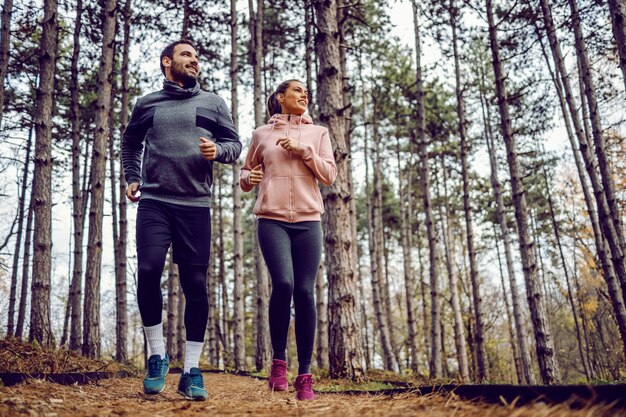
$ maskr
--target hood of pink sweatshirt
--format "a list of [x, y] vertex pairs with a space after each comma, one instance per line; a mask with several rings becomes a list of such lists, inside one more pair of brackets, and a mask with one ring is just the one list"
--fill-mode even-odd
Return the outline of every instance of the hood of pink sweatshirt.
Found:
[[[296, 115], [274, 114], [266, 125], [261, 126], [253, 132], [252, 139], [240, 177], [240, 185], [243, 191], [249, 191], [255, 188], [248, 183], [249, 172], [260, 164], [263, 168], [264, 176], [263, 180], [259, 185], [257, 200], [253, 211], [259, 217], [289, 222], [312, 221], [319, 221], [324, 209], [318, 182], [328, 185], [333, 183], [337, 175], [337, 170], [327, 129], [322, 126], [314, 125], [308, 115]], [[302, 155], [283, 149], [276, 141], [285, 136], [298, 141], [303, 151]]]

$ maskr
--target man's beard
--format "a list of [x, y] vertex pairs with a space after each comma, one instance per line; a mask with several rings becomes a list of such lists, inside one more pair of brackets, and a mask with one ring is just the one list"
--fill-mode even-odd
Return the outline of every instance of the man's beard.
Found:
[[197, 80], [197, 75], [191, 74], [187, 72], [183, 64], [180, 63], [173, 60], [173, 64], [171, 68], [171, 74], [172, 78], [176, 81], [181, 81], [186, 88], [193, 87]]

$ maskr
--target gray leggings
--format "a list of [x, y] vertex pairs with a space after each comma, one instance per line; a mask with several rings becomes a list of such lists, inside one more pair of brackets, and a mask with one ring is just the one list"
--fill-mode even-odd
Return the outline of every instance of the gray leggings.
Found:
[[298, 374], [309, 374], [315, 336], [316, 322], [315, 285], [322, 249], [322, 229], [319, 221], [313, 221], [290, 223], [266, 219], [259, 219], [257, 232], [261, 250], [270, 273], [272, 286], [269, 308], [270, 333], [273, 350], [273, 358], [284, 360], [291, 312], [291, 301], [293, 297], [295, 310], [295, 330], [299, 369]]

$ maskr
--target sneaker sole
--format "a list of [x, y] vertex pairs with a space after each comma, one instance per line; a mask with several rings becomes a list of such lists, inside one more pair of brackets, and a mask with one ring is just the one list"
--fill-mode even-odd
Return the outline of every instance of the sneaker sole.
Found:
[[149, 391], [144, 388], [144, 394], [149, 395], [154, 395], [159, 394], [164, 391], [165, 386], [158, 391]]
[[193, 401], [204, 401], [208, 398], [204, 397], [194, 397], [186, 396], [188, 395], [184, 392], [179, 390], [177, 392], [185, 398], [185, 399]]

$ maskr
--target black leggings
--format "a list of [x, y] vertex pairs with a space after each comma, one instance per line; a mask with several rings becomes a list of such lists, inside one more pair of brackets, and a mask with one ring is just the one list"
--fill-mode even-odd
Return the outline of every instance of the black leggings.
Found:
[[270, 273], [272, 286], [269, 308], [270, 333], [274, 359], [284, 360], [291, 312], [291, 301], [293, 297], [295, 312], [295, 332], [300, 375], [309, 373], [315, 337], [316, 322], [315, 285], [322, 249], [322, 233], [320, 221], [289, 223], [266, 219], [258, 219], [258, 231], [259, 245]]
[[[168, 249], [160, 246], [146, 246], [138, 249], [138, 282], [137, 297], [140, 312], [144, 326], [153, 326], [162, 322], [163, 299], [160, 284]], [[201, 265], [191, 265], [179, 264], [179, 271], [180, 281], [186, 300], [184, 321], [187, 341], [203, 342], [208, 318], [208, 303], [206, 281], [207, 266]]]

